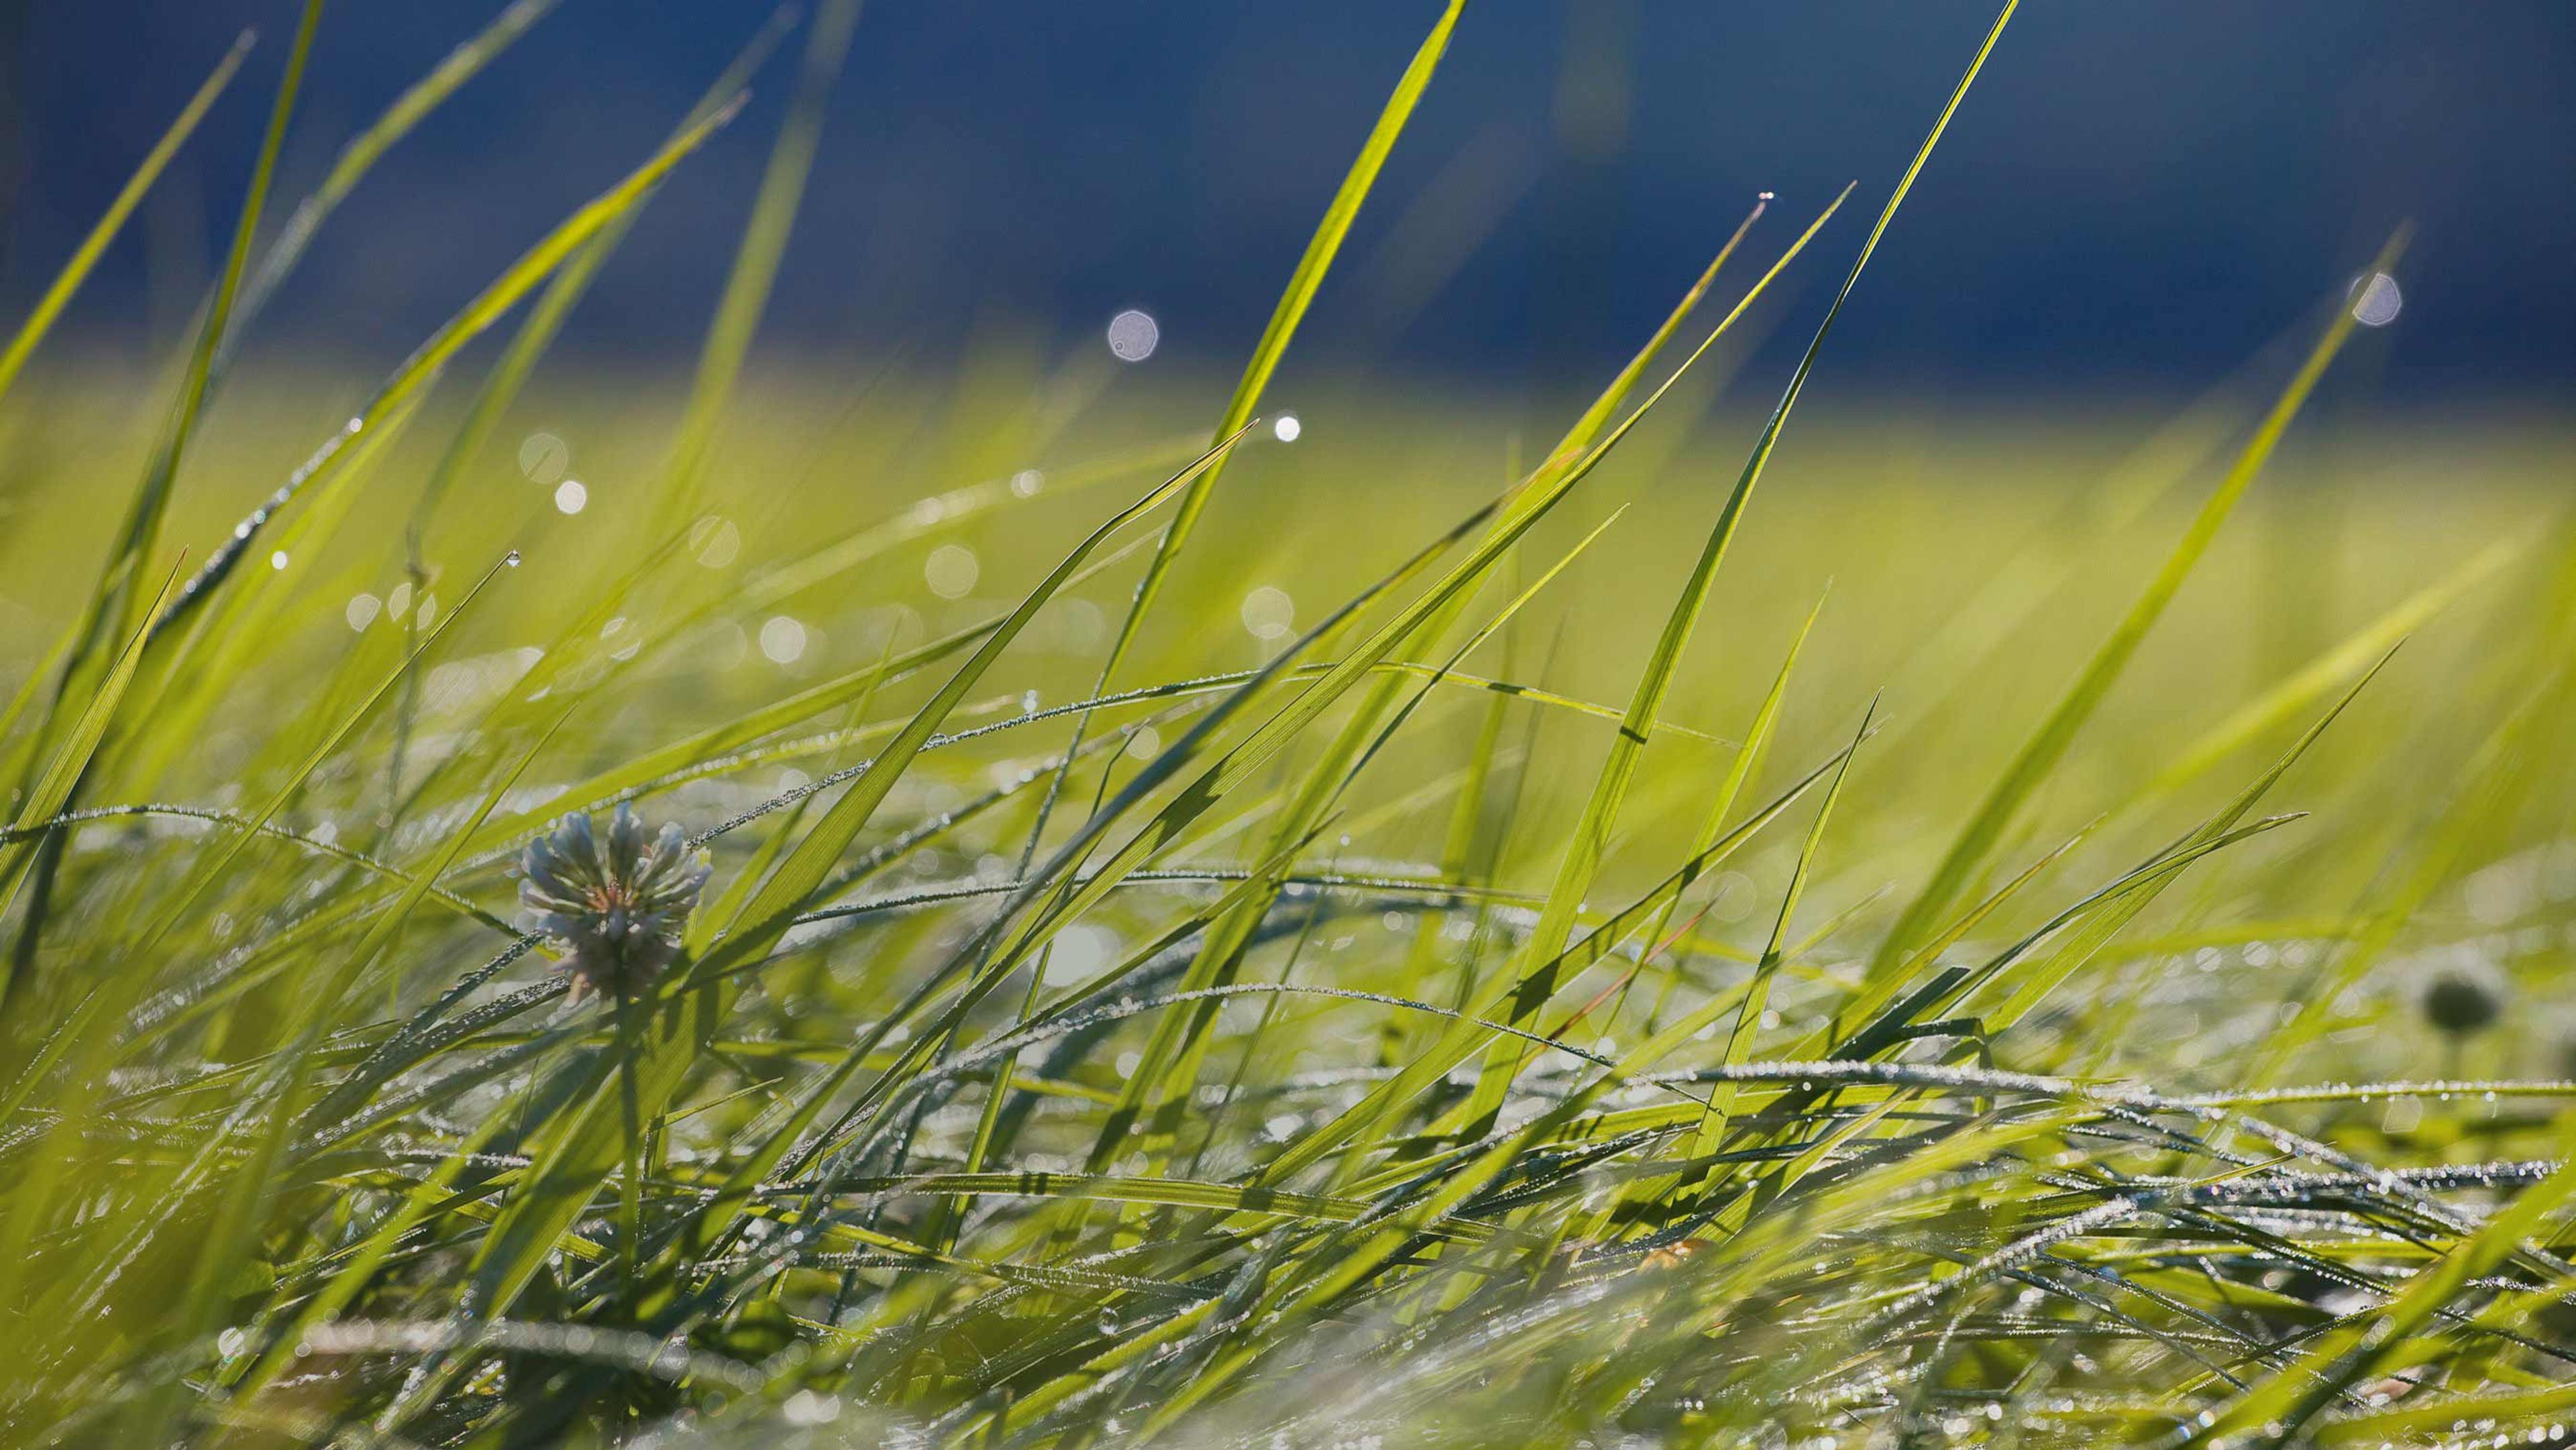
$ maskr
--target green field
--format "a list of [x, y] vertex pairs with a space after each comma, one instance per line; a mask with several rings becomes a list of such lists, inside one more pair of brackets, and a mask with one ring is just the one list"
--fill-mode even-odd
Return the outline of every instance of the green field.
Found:
[[[992, 334], [948, 361], [746, 358], [765, 291], [757, 225], [702, 357], [627, 376], [544, 359], [548, 328], [651, 193], [651, 169], [569, 221], [400, 368], [228, 360], [229, 286], [161, 372], [82, 360], [39, 310], [0, 365], [0, 1004], [0, 1442], [31, 1445], [2341, 1446], [2564, 1443], [2576, 1418], [2576, 1117], [2576, 747], [2575, 431], [2555, 414], [2391, 408], [2365, 385], [2373, 348], [2336, 294], [2196, 401], [1927, 405], [1837, 388], [1825, 334], [1796, 374], [1739, 368], [1732, 309], [1782, 275], [1868, 308], [1867, 215], [1902, 246], [1901, 196], [1855, 201], [1807, 244], [1772, 216], [1597, 396], [1536, 403], [1299, 363], [1290, 342], [1350, 218], [1335, 209], [1242, 379]], [[761, 216], [793, 217], [794, 167], [773, 169]], [[271, 257], [245, 225], [228, 278]]]

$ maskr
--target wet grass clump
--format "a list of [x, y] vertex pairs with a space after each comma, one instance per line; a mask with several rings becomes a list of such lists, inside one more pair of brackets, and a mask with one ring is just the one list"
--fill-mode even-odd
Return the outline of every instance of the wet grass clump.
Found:
[[[0, 734], [0, 1425], [12, 1445], [1248, 1446], [2550, 1444], [2575, 1421], [2565, 967], [2576, 933], [2568, 661], [2576, 658], [2576, 530], [2496, 434], [2363, 437], [2400, 486], [2261, 491], [2359, 321], [2340, 284], [2272, 359], [2067, 488], [2063, 438], [2001, 428], [2021, 472], [1914, 490], [1867, 441], [1902, 422], [1847, 409], [1806, 459], [1774, 460], [1832, 340], [2009, 11], [1864, 232], [1834, 199], [1781, 239], [1747, 222], [1624, 367], [1492, 487], [1489, 418], [1312, 376], [1290, 427], [1273, 381], [1461, 15], [1453, 3], [1403, 73], [1237, 381], [1177, 438], [1102, 400], [1097, 346], [1016, 390], [1010, 365], [909, 374], [816, 407], [745, 369], [856, 6], [827, 0], [805, 26], [786, 124], [687, 392], [653, 400], [531, 380], [598, 270], [789, 32], [773, 22], [628, 178], [572, 212], [351, 409], [328, 378], [232, 378], [235, 344], [372, 162], [544, 9], [517, 4], [370, 129], [274, 234], [260, 220], [320, 6], [295, 37], [226, 266], [150, 428], [72, 446], [116, 386], [23, 370], [98, 254], [80, 252], [0, 356], [15, 474]], [[1784, 273], [1824, 266], [1841, 286], [1764, 413], [1710, 412], [1729, 338]], [[100, 226], [100, 246], [240, 65], [234, 55]], [[2277, 567], [2283, 538], [2343, 563], [2341, 587]], [[199, 425], [224, 400], [267, 421], [211, 438]], [[2415, 446], [2456, 491], [2412, 493]]]

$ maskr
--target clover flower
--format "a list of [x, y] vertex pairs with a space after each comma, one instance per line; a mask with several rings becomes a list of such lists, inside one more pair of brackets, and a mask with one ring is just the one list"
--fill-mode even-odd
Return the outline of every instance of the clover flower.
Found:
[[684, 926], [711, 871], [704, 850], [691, 850], [678, 824], [667, 824], [648, 842], [643, 825], [624, 802], [616, 806], [605, 842], [598, 840], [588, 814], [567, 814], [527, 847], [521, 861], [521, 903], [535, 915], [535, 930], [566, 954], [563, 966], [572, 977], [571, 1002], [602, 991], [624, 999], [652, 981], [679, 953]]
[[2492, 1025], [2501, 1016], [2510, 988], [2500, 973], [2481, 960], [2464, 960], [2436, 970], [2424, 983], [2419, 1003], [2422, 1014], [2436, 1030], [2454, 1039], [2476, 1033]]

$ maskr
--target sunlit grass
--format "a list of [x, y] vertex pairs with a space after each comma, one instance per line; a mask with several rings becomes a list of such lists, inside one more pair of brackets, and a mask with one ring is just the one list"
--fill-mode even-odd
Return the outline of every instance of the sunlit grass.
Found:
[[[0, 1423], [10, 1444], [1687, 1445], [2552, 1443], [2576, 1417], [2567, 1206], [2576, 860], [2566, 728], [2576, 580], [2559, 424], [2313, 415], [2356, 333], [2342, 288], [2178, 419], [2029, 405], [1941, 416], [1849, 397], [1800, 402], [1912, 186], [1939, 185], [1938, 122], [1902, 184], [1758, 210], [1632, 359], [1533, 438], [1498, 407], [1295, 366], [1295, 337], [1463, 12], [1450, 5], [1402, 74], [1240, 376], [1175, 375], [996, 334], [944, 364], [764, 363], [751, 347], [856, 7], [827, 3], [800, 42], [788, 121], [701, 355], [615, 385], [544, 359], [598, 269], [648, 206], [787, 34], [775, 18], [675, 126], [390, 373], [230, 368], [239, 334], [374, 161], [544, 11], [521, 0], [360, 138], [276, 242], [247, 220], [167, 395], [40, 348], [96, 253], [84, 250], [0, 355], [0, 686], [0, 972]], [[1793, 374], [1728, 376], [1736, 323], [1799, 271], [1843, 281]], [[593, 867], [572, 816], [624, 809], [669, 838]], [[531, 936], [529, 870], [567, 939]], [[259, 177], [294, 117], [279, 92]]]

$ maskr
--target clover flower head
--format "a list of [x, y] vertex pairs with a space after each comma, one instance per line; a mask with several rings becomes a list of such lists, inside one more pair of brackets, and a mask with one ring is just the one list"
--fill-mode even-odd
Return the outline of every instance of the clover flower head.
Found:
[[626, 803], [618, 804], [603, 842], [587, 814], [567, 814], [527, 847], [521, 861], [521, 904], [535, 915], [534, 929], [566, 955], [562, 964], [572, 977], [571, 1002], [602, 991], [623, 998], [648, 984], [678, 956], [687, 920], [711, 871], [704, 850], [692, 850], [677, 823], [665, 824], [653, 839]]
[[2464, 960], [2441, 967], [2429, 976], [2422, 987], [2419, 1008], [2430, 1025], [2447, 1036], [2464, 1037], [2489, 1027], [2500, 1017], [2511, 990], [2502, 975], [2484, 961]]

